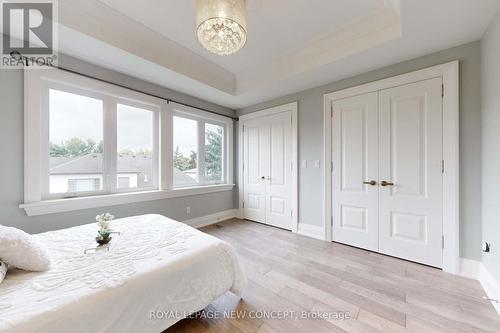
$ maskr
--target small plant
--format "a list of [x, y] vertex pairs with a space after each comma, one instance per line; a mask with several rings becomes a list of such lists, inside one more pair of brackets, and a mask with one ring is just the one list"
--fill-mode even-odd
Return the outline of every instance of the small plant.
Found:
[[107, 244], [111, 239], [110, 235], [111, 231], [109, 227], [111, 222], [114, 218], [114, 216], [108, 213], [104, 213], [96, 216], [96, 220], [98, 227], [98, 236], [96, 237], [96, 241], [100, 244]]

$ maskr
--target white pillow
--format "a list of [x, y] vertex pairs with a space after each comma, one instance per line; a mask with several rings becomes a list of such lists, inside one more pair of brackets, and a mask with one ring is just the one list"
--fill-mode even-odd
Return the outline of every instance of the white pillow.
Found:
[[0, 225], [0, 259], [10, 266], [29, 271], [44, 271], [50, 269], [50, 259], [48, 250], [37, 239], [21, 230], [12, 227], [8, 227]]

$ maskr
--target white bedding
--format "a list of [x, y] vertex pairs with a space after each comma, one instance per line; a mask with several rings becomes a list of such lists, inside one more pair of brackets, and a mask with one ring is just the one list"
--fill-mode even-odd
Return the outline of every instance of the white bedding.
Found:
[[[97, 333], [102, 332], [161, 332], [182, 318], [175, 316], [199, 311], [229, 290], [240, 295], [246, 284], [246, 279], [234, 251], [227, 243], [188, 226], [159, 215], [146, 215], [115, 220], [111, 225], [114, 230], [122, 234], [112, 241], [110, 251], [99, 251], [93, 254], [84, 254], [84, 249], [93, 246], [96, 229], [95, 223], [72, 228], [35, 235], [51, 250], [52, 268], [46, 272], [26, 272], [18, 270], [10, 270], [0, 288], [0, 332], [74, 333], [87, 332]], [[150, 319], [160, 317], [157, 312], [152, 315], [152, 311], [168, 311], [167, 319]]]

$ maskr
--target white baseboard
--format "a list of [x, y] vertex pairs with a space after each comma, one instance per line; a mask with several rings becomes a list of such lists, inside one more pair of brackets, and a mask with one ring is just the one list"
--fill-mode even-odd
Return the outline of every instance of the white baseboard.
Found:
[[308, 224], [300, 223], [298, 225], [298, 229], [297, 234], [325, 241], [324, 229], [324, 226], [317, 226]]
[[[482, 262], [479, 271], [478, 279], [485, 291], [487, 295], [490, 299], [494, 299], [500, 301], [500, 285], [491, 274]], [[500, 303], [492, 302], [492, 304], [495, 308], [498, 314], [500, 315]]]
[[[482, 262], [465, 258], [460, 258], [460, 271], [459, 275], [469, 278], [475, 279], [479, 281], [485, 291], [488, 298], [498, 300], [500, 301], [500, 285], [491, 274], [486, 267]], [[500, 303], [491, 302], [494, 307], [500, 316]]]
[[480, 268], [482, 263], [479, 261], [466, 258], [460, 258], [460, 268], [459, 275], [465, 277], [472, 279], [478, 280]]
[[238, 217], [239, 215], [238, 209], [230, 209], [232, 210], [227, 210], [204, 216], [183, 221], [182, 222], [186, 224], [195, 228], [199, 228], [210, 225], [227, 220]]

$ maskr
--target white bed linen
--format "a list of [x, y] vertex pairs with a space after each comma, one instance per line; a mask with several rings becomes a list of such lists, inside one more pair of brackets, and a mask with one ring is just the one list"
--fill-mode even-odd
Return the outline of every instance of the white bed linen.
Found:
[[238, 259], [230, 245], [216, 238], [183, 224], [159, 215], [144, 215], [112, 221], [112, 229], [122, 232], [113, 242], [110, 251], [99, 251], [93, 254], [84, 254], [84, 249], [92, 245], [96, 232], [96, 224], [91, 224], [34, 235], [51, 250], [52, 268], [46, 272], [27, 272], [19, 270], [9, 271], [6, 278], [0, 286], [0, 333], [35, 332], [39, 333], [122, 332], [161, 332], [182, 318], [151, 319], [151, 311], [171, 311], [178, 314], [197, 312], [229, 290], [240, 295], [246, 284], [246, 279]]

